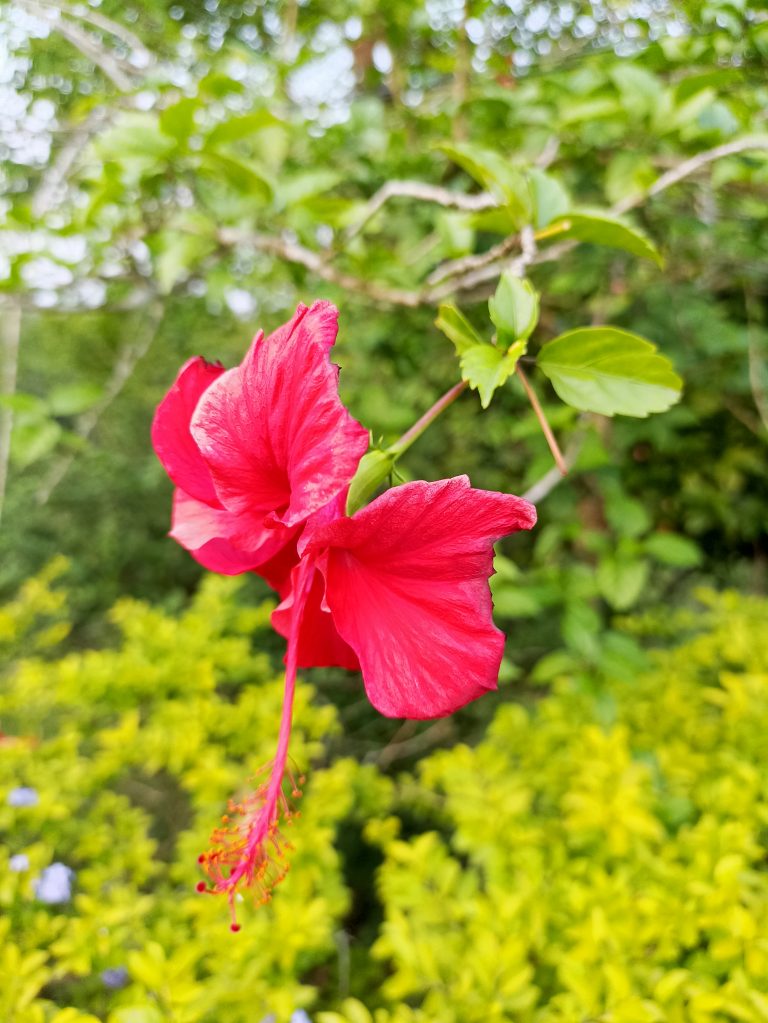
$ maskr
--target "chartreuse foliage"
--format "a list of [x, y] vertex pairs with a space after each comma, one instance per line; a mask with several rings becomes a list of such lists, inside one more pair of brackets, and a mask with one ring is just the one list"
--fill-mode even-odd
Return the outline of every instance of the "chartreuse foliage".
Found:
[[[0, 1019], [22, 1023], [86, 1023], [95, 1017], [113, 1023], [189, 1023], [206, 1020], [251, 1023], [273, 1011], [281, 1021], [314, 997], [304, 979], [313, 966], [334, 957], [334, 935], [349, 905], [336, 846], [338, 823], [353, 810], [375, 817], [388, 802], [388, 782], [347, 759], [313, 771], [289, 837], [296, 842], [291, 881], [281, 898], [253, 913], [242, 907], [243, 931], [232, 936], [223, 901], [196, 893], [197, 857], [228, 798], [270, 755], [280, 708], [282, 678], [265, 655], [253, 652], [272, 606], [242, 608], [233, 601], [237, 582], [210, 577], [186, 612], [175, 618], [139, 602], [122, 601], [111, 614], [119, 637], [113, 649], [21, 659], [8, 674], [0, 701], [3, 735], [0, 759]], [[292, 755], [303, 770], [321, 754], [321, 740], [336, 731], [335, 710], [315, 704], [309, 686], [298, 686]], [[62, 601], [38, 579], [0, 617], [4, 635], [22, 632], [35, 612], [55, 613]], [[54, 861], [75, 871], [72, 901], [49, 906], [35, 898], [35, 879]], [[23, 785], [37, 790], [38, 805], [14, 807], [8, 793]], [[127, 986], [111, 991], [100, 974], [127, 968]], [[28, 870], [8, 860], [21, 853], [28, 858]]]
[[[409, 839], [398, 838], [398, 820], [369, 823], [368, 836], [381, 842], [387, 856], [378, 881], [387, 915], [373, 953], [393, 966], [382, 990], [390, 1004], [412, 999], [420, 1011], [382, 1015], [376, 1019], [463, 1021], [521, 1020], [554, 1023], [588, 1020], [623, 1023], [712, 1023], [729, 1020], [759, 1023], [768, 1017], [768, 876], [764, 870], [768, 816], [768, 649], [762, 640], [767, 610], [765, 600], [701, 594], [707, 612], [665, 621], [661, 614], [643, 624], [655, 633], [681, 634], [692, 626], [704, 629], [673, 650], [654, 653], [647, 670], [630, 682], [607, 684], [597, 697], [562, 680], [533, 713], [518, 706], [501, 707], [487, 737], [474, 749], [463, 746], [433, 756], [421, 765], [417, 782], [403, 784], [405, 802], [429, 830]], [[322, 1018], [322, 1023], [362, 1019], [350, 1014]]]
[[[629, 633], [686, 638], [678, 647], [654, 652], [633, 681], [559, 679], [534, 710], [505, 703], [476, 749], [463, 745], [432, 755], [396, 791], [376, 769], [345, 760], [321, 767], [323, 740], [338, 728], [332, 708], [320, 707], [306, 683], [298, 691], [295, 760], [310, 773], [293, 838], [292, 871], [270, 905], [240, 912], [244, 929], [232, 936], [222, 900], [195, 894], [196, 858], [227, 795], [268, 754], [278, 711], [281, 683], [265, 655], [255, 652], [270, 609], [236, 603], [234, 581], [210, 578], [187, 610], [176, 617], [136, 601], [121, 602], [111, 616], [119, 635], [112, 649], [58, 654], [55, 618], [63, 613], [62, 596], [49, 587], [57, 565], [0, 614], [4, 638], [28, 632], [35, 614], [43, 617], [35, 655], [17, 661], [3, 684], [0, 770], [0, 1018], [20, 1023], [256, 1022], [271, 1012], [282, 1023], [302, 1004], [310, 1008], [314, 1023], [457, 1023], [602, 1021], [613, 1023], [763, 1023], [768, 1017], [768, 877], [764, 869], [768, 820], [768, 651], [763, 640], [766, 600], [702, 593], [698, 613], [653, 613], [623, 623]], [[367, 841], [384, 855], [376, 883], [384, 918], [372, 911], [369, 873], [353, 891], [337, 850], [362, 824]], [[35, 897], [35, 878], [54, 861], [75, 870], [72, 900], [51, 906]], [[352, 926], [350, 987], [341, 991], [337, 935]], [[37, 790], [38, 805], [12, 806], [6, 796], [21, 785]], [[102, 971], [125, 969], [125, 986], [108, 988]], [[8, 861], [23, 853], [29, 869]]]

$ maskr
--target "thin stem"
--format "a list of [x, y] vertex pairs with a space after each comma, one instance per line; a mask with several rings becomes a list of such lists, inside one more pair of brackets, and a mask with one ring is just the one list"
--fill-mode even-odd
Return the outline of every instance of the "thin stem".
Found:
[[551, 428], [536, 395], [531, 386], [524, 371], [518, 362], [516, 372], [519, 377], [538, 420], [556, 464], [562, 476], [566, 476], [568, 472], [568, 467]]
[[438, 399], [429, 410], [422, 415], [396, 442], [386, 450], [397, 458], [408, 449], [437, 417], [467, 388], [467, 382], [462, 380], [456, 384]]

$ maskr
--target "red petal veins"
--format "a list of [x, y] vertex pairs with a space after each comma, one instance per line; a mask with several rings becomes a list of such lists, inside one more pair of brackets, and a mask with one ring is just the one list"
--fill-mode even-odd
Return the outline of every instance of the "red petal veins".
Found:
[[368, 444], [368, 433], [348, 413], [338, 397], [338, 368], [330, 363], [327, 354], [335, 339], [338, 312], [327, 302], [317, 302], [309, 309], [300, 305], [293, 320], [266, 339], [259, 333], [240, 367], [223, 374], [205, 393], [193, 416], [191, 431], [208, 465], [220, 501], [230, 512], [269, 524], [298, 525], [348, 485]]
[[209, 506], [177, 488], [174, 494], [171, 536], [191, 553], [194, 558], [207, 569], [220, 574], [233, 575], [252, 570], [263, 577], [272, 586], [282, 592], [287, 584], [292, 570], [298, 561], [296, 546], [297, 530], [262, 528], [261, 533], [254, 533], [251, 547], [242, 548], [238, 542], [242, 537], [242, 523], [227, 510]]
[[152, 442], [157, 455], [173, 482], [198, 500], [214, 506], [219, 504], [209, 470], [190, 432], [190, 423], [198, 401], [208, 388], [225, 371], [221, 365], [208, 363], [203, 357], [196, 357], [189, 360], [181, 369], [173, 385], [156, 410], [152, 426]]
[[496, 686], [505, 637], [492, 623], [492, 603], [487, 580], [493, 572], [493, 543], [510, 532], [533, 527], [536, 516], [534, 506], [515, 496], [472, 489], [465, 476], [433, 483], [415, 482], [391, 489], [350, 518], [342, 518], [317, 528], [311, 536], [310, 550], [329, 549], [325, 568], [326, 596], [338, 632], [359, 656], [368, 698], [386, 716], [422, 719], [448, 715]]

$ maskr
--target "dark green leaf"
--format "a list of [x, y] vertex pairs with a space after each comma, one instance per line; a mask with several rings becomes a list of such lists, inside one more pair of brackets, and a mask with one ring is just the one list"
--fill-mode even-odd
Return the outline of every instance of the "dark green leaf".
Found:
[[538, 356], [537, 365], [551, 381], [556, 392], [564, 402], [578, 409], [610, 416], [617, 414], [644, 417], [651, 413], [664, 411], [677, 402], [683, 385], [668, 359], [658, 353], [655, 345], [636, 335], [611, 327], [580, 328], [564, 334], [545, 345]]

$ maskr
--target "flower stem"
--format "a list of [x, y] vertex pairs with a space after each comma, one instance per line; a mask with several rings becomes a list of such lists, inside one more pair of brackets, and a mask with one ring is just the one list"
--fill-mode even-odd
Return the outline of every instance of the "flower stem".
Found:
[[456, 384], [438, 399], [429, 410], [422, 415], [400, 438], [386, 449], [395, 458], [403, 454], [427, 428], [467, 387], [467, 382], [462, 380]]
[[553, 432], [536, 395], [531, 386], [524, 371], [518, 362], [516, 366], [516, 372], [523, 386], [546, 439], [558, 469], [563, 476], [567, 476], [568, 468]]

